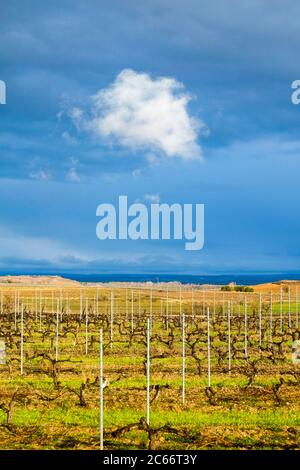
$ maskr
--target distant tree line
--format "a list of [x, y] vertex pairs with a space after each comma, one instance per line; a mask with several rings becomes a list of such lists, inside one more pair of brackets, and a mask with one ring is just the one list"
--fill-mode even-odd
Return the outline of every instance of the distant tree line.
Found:
[[254, 292], [254, 289], [252, 287], [246, 286], [234, 286], [226, 285], [221, 287], [221, 291], [229, 291], [246, 292]]

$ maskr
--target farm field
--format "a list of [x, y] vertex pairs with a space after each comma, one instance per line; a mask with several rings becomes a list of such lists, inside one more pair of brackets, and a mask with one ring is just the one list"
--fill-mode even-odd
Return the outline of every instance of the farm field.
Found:
[[[101, 432], [105, 449], [300, 449], [300, 367], [295, 349], [300, 338], [298, 311], [298, 283], [284, 283], [256, 286], [252, 292], [221, 291], [219, 286], [202, 287], [173, 284], [119, 284], [83, 285], [77, 283], [42, 285], [14, 284], [10, 282], [1, 284], [1, 308], [0, 339], [2, 343], [0, 373], [0, 449], [99, 449]], [[102, 416], [104, 429], [99, 424]]]

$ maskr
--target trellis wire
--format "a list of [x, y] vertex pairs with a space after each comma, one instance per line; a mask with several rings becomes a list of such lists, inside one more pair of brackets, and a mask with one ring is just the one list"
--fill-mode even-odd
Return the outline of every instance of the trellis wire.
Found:
[[228, 367], [229, 375], [231, 372], [231, 313], [230, 302], [228, 302]]
[[36, 323], [38, 319], [38, 298], [37, 289], [35, 289], [35, 319]]
[[[280, 301], [280, 319], [283, 321], [284, 316], [286, 327], [286, 311], [289, 310], [289, 321], [292, 326], [298, 328], [298, 290], [293, 289], [288, 292], [288, 299], [286, 290], [284, 290], [284, 305], [283, 302], [282, 289], [280, 289], [280, 298], [278, 299], [278, 291], [274, 291], [266, 294], [265, 297], [264, 310], [269, 300], [270, 311], [268, 320], [268, 314], [262, 315], [263, 296], [259, 293], [259, 344], [261, 347], [263, 338], [267, 340], [268, 335], [262, 337], [262, 325], [264, 324], [267, 333], [270, 326], [269, 335], [271, 341], [273, 336], [275, 341], [275, 334], [277, 330], [276, 326], [278, 321], [278, 300]], [[247, 295], [244, 302], [245, 306], [244, 317], [245, 326], [244, 330], [245, 342], [245, 353], [246, 359], [252, 352], [252, 347], [253, 319], [255, 322], [255, 330], [254, 339], [257, 335], [257, 294], [255, 294], [255, 300], [253, 303], [254, 313], [253, 318], [250, 309], [252, 306], [252, 297]], [[15, 291], [15, 317], [18, 325], [20, 320], [20, 312], [23, 316], [22, 322], [27, 318], [26, 313], [28, 305], [30, 309], [34, 306], [34, 297], [28, 296], [24, 299], [22, 296], [22, 291]], [[235, 313], [238, 309], [238, 305], [228, 302], [228, 368], [229, 374], [232, 366], [232, 352], [233, 344], [231, 344], [231, 338], [235, 329]], [[156, 324], [156, 315], [163, 313], [159, 309], [160, 302], [165, 299], [166, 303], [166, 318], [169, 322], [169, 295], [168, 289], [164, 290], [163, 297], [158, 299], [157, 293], [152, 291], [153, 299], [152, 308], [153, 316], [152, 321]], [[40, 313], [42, 312], [44, 321], [42, 322], [43, 330], [46, 323], [46, 316], [50, 305], [53, 305], [53, 291], [47, 292], [44, 288], [43, 291], [39, 291], [40, 309]], [[183, 296], [181, 291], [180, 296], [180, 313], [183, 339], [190, 322], [189, 318], [193, 316], [193, 311], [189, 305], [189, 312], [185, 312], [184, 304], [182, 305]], [[183, 340], [182, 348], [182, 370], [183, 382], [182, 403], [186, 399], [185, 394], [186, 390], [185, 383], [186, 367], [185, 369], [186, 355], [185, 340]], [[118, 303], [119, 298], [116, 291], [116, 303], [113, 299], [111, 313], [116, 312], [116, 319], [118, 314], [122, 313], [122, 302], [124, 310], [124, 298], [122, 295], [122, 301]], [[137, 290], [131, 290], [131, 305], [133, 314], [131, 316], [131, 331], [133, 332], [137, 318], [133, 316], [138, 314], [134, 310], [134, 296]], [[56, 310], [56, 340], [55, 352], [56, 361], [58, 358], [58, 336], [59, 325], [63, 326], [59, 319], [59, 309]], [[63, 298], [66, 303], [66, 313], [72, 313], [72, 296], [68, 297], [64, 292]], [[175, 295], [174, 306], [174, 317], [178, 317], [178, 309], [176, 301], [178, 287], [172, 295]], [[89, 309], [87, 305], [86, 312], [86, 324], [89, 325], [91, 335], [91, 320], [89, 320]], [[88, 328], [86, 328], [86, 354], [88, 354]], [[210, 309], [207, 310], [208, 322], [208, 329], [213, 327], [210, 324]], [[209, 376], [211, 372], [211, 351], [208, 352], [209, 362]], [[206, 308], [209, 303], [211, 304], [212, 297], [206, 296]], [[59, 304], [62, 297], [56, 298], [56, 304]], [[208, 338], [208, 347], [210, 346], [211, 338]], [[11, 322], [13, 325], [13, 317], [11, 314]], [[23, 338], [23, 352], [24, 350], [24, 336]], [[294, 311], [294, 298], [296, 306]], [[78, 302], [78, 294], [75, 300]], [[64, 322], [67, 316], [64, 314]], [[198, 318], [198, 314], [196, 311], [196, 318]], [[12, 302], [14, 294], [12, 292]], [[226, 296], [226, 302], [229, 296]], [[33, 310], [29, 311], [34, 314]], [[53, 316], [55, 320], [55, 312]], [[37, 302], [37, 295], [35, 299]], [[286, 308], [287, 299], [288, 303]], [[78, 309], [78, 303], [76, 308]], [[282, 324], [279, 326], [282, 328]], [[172, 305], [170, 305], [171, 310]], [[140, 299], [140, 290], [139, 297]], [[151, 323], [150, 330], [151, 332]], [[93, 303], [93, 295], [92, 300]], [[100, 304], [101, 307], [101, 299]]]
[[23, 345], [24, 337], [24, 312], [23, 303], [21, 306], [21, 329], [20, 348], [20, 372], [22, 376], [23, 374], [23, 361], [24, 343]]
[[182, 402], [183, 406], [185, 402], [185, 315], [183, 311], [182, 313]]
[[55, 354], [56, 362], [58, 359], [58, 344], [59, 326], [59, 300], [57, 297], [57, 305], [56, 322], [56, 333], [55, 350]]
[[88, 352], [88, 330], [89, 312], [89, 300], [87, 296], [86, 299], [86, 306], [85, 327], [85, 335], [86, 339], [85, 346], [85, 353], [87, 356]]
[[224, 291], [222, 294], [222, 315], [224, 318], [225, 306], [225, 302]]
[[104, 450], [103, 429], [103, 420], [104, 408], [103, 404], [104, 400], [103, 398], [104, 393], [103, 384], [103, 330], [101, 327], [100, 332], [100, 340], [99, 361], [99, 375], [100, 397], [100, 417], [99, 421], [100, 429], [100, 450]]
[[96, 292], [96, 315], [98, 319], [99, 313], [99, 292], [97, 287]]
[[280, 331], [282, 334], [283, 322], [283, 314], [282, 299], [283, 301], [282, 296], [282, 287], [280, 287]]
[[191, 301], [192, 305], [192, 326], [194, 323], [194, 291], [192, 287], [191, 293], [192, 303]]
[[211, 385], [211, 366], [210, 347], [210, 315], [209, 306], [207, 309], [207, 351], [208, 359], [207, 357], [208, 369], [208, 387], [212, 386]]
[[180, 326], [182, 322], [182, 292], [181, 287], [180, 285], [179, 292], [179, 316]]
[[270, 342], [272, 342], [272, 336], [273, 320], [273, 294], [271, 290], [270, 295], [270, 324], [270, 328], [269, 332]]
[[113, 331], [114, 313], [114, 293], [112, 288], [111, 290], [111, 294], [110, 311], [110, 348], [112, 348], [113, 344]]
[[62, 324], [63, 316], [63, 296], [62, 289], [60, 289], [60, 320]]
[[146, 401], [146, 421], [149, 427], [150, 423], [150, 339], [151, 341], [150, 334], [150, 320], [148, 317], [147, 322], [147, 354], [146, 367], [147, 383], [146, 390], [147, 388]]
[[260, 292], [259, 297], [259, 345], [261, 348], [262, 344], [262, 295]]
[[291, 327], [291, 302], [290, 287], [288, 287], [288, 325], [290, 329]]
[[296, 305], [295, 309], [296, 321], [296, 327], [298, 330], [298, 289], [296, 286], [295, 297], [295, 301]]
[[82, 320], [83, 306], [83, 298], [82, 289], [80, 289], [80, 303], [79, 310], [80, 308], [79, 314], [80, 320]]
[[245, 295], [244, 300], [244, 354], [247, 359], [248, 356], [248, 344], [247, 331], [247, 300]]
[[132, 335], [134, 331], [134, 303], [133, 290], [131, 290], [131, 331]]
[[39, 329], [41, 333], [42, 330], [42, 294], [40, 289], [39, 302]]
[[141, 293], [139, 289], [138, 296], [138, 320], [140, 323], [141, 319]]
[[153, 296], [152, 289], [152, 285], [150, 288], [150, 330], [152, 330], [152, 325], [153, 309], [153, 301], [152, 294]]
[[17, 291], [15, 291], [14, 308], [14, 328], [16, 332], [17, 329]]
[[168, 287], [166, 290], [166, 329], [167, 333], [169, 329], [169, 306], [168, 291]]
[[52, 288], [51, 295], [51, 311], [54, 312], [54, 292]]

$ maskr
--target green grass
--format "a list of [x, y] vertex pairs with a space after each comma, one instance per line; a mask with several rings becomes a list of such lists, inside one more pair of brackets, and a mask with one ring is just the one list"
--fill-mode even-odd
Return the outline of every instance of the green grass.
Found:
[[[256, 427], [274, 429], [279, 429], [289, 426], [300, 426], [300, 412], [296, 413], [286, 407], [280, 409], [266, 410], [266, 409], [258, 411], [254, 409], [244, 410], [235, 410], [214, 409], [209, 412], [184, 410], [179, 413], [178, 412], [153, 410], [151, 413], [151, 425], [154, 427], [160, 427], [167, 423], [173, 426], [181, 426], [193, 428], [198, 428], [210, 426], [232, 426], [244, 429]], [[77, 407], [70, 407], [67, 401], [59, 408], [44, 411], [32, 409], [16, 409], [14, 415], [13, 423], [18, 426], [26, 426], [39, 424], [45, 426], [56, 423], [62, 425], [71, 426], [94, 427], [96, 432], [98, 432], [97, 427], [99, 423], [99, 413], [97, 409], [88, 409]], [[139, 409], [123, 408], [116, 410], [105, 409], [105, 427], [110, 428], [120, 427], [131, 423], [138, 422], [142, 416], [145, 416], [145, 409]], [[0, 422], [4, 424], [4, 413], [1, 412]]]

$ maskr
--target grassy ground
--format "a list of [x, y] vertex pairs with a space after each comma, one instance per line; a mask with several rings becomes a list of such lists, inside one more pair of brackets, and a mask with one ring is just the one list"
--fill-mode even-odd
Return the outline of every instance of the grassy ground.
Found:
[[[288, 304], [283, 305], [283, 327], [280, 326], [280, 305], [274, 301], [272, 322], [270, 326], [270, 305], [264, 301], [262, 316], [262, 348], [259, 348], [259, 331], [258, 298], [249, 293], [247, 305], [247, 358], [245, 351], [244, 297], [231, 295], [230, 300], [234, 303], [231, 312], [231, 371], [228, 370], [228, 324], [222, 296], [216, 299], [209, 293], [203, 301], [203, 293], [197, 292], [192, 303], [190, 292], [182, 295], [183, 301], [181, 307], [177, 290], [170, 293], [166, 309], [165, 291], [154, 290], [151, 307], [147, 289], [140, 295], [135, 291], [132, 305], [130, 288], [126, 299], [124, 290], [115, 289], [112, 310], [110, 290], [104, 289], [98, 292], [98, 309], [95, 303], [96, 291], [92, 287], [83, 293], [82, 321], [79, 320], [80, 301], [78, 288], [69, 287], [54, 291], [54, 302], [51, 289], [43, 292], [42, 303], [35, 298], [37, 290], [26, 288], [21, 292], [20, 301], [24, 306], [24, 355], [23, 376], [20, 375], [20, 352], [21, 318], [20, 309], [15, 317], [13, 287], [3, 297], [0, 337], [4, 339], [7, 347], [7, 364], [0, 366], [0, 449], [99, 449], [99, 327], [104, 328], [104, 374], [109, 384], [104, 390], [104, 443], [106, 449], [258, 449], [300, 449], [300, 407], [299, 396], [300, 374], [299, 366], [291, 361], [291, 343], [300, 336], [295, 319], [296, 305], [290, 306], [292, 325], [288, 325]], [[146, 338], [145, 323], [151, 308], [153, 322], [151, 344], [151, 405], [150, 428], [145, 424], [146, 406], [146, 381], [145, 368]], [[211, 387], [207, 381], [207, 321], [205, 315], [208, 304], [211, 310]], [[185, 402], [182, 404], [182, 323], [179, 318], [180, 311], [185, 313]], [[59, 317], [58, 361], [55, 360], [56, 309], [52, 310], [60, 296]], [[88, 323], [85, 308], [88, 296]], [[110, 324], [112, 311], [114, 320], [112, 329]]]

